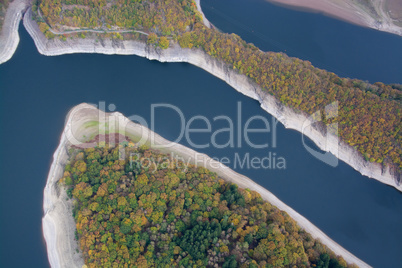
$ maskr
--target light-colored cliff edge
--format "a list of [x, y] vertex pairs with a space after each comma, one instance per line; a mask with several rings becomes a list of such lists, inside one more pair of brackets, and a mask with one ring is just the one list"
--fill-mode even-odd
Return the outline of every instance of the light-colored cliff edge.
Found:
[[259, 101], [262, 108], [275, 117], [287, 128], [294, 129], [301, 132], [315, 142], [322, 150], [331, 152], [341, 160], [345, 162], [364, 175], [394, 187], [402, 192], [402, 184], [399, 183], [399, 176], [391, 174], [389, 167], [383, 168], [380, 164], [368, 162], [352, 147], [342, 142], [338, 143], [336, 137], [325, 135], [317, 129], [312, 127], [302, 128], [309, 125], [307, 116], [296, 112], [280, 103], [273, 96], [266, 94], [263, 90], [244, 75], [239, 74], [224, 64], [213, 58], [201, 50], [191, 49], [182, 49], [177, 45], [165, 50], [155, 48], [138, 41], [120, 41], [105, 40], [101, 41], [89, 38], [63, 41], [57, 39], [49, 40], [40, 32], [36, 23], [31, 20], [31, 14], [30, 10], [25, 14], [24, 21], [24, 25], [33, 39], [39, 52], [44, 55], [52, 56], [75, 53], [95, 53], [129, 55], [135, 55], [162, 62], [187, 62], [203, 69], [215, 76], [225, 81], [231, 86], [243, 94]]
[[[384, 0], [376, 0], [374, 7], [378, 14], [382, 18], [374, 18], [359, 6], [344, 0], [337, 1], [327, 0], [266, 0], [268, 1], [288, 6], [305, 8], [318, 11], [328, 15], [332, 16], [363, 26], [395, 34], [402, 36], [402, 27], [395, 24], [394, 19], [391, 18], [389, 10], [385, 10], [388, 6], [384, 4]], [[16, 50], [19, 41], [18, 30], [19, 22], [24, 12], [31, 4], [32, 0], [14, 0], [10, 5], [7, 12], [4, 25], [0, 33], [0, 65], [10, 59]], [[197, 7], [203, 18], [205, 25], [210, 28], [212, 24], [208, 20], [201, 9], [200, 0], [195, 0]]]
[[[10, 60], [15, 52], [20, 41], [18, 31], [19, 24], [26, 10], [32, 6], [32, 0], [13, 0], [9, 5], [6, 14], [3, 26], [0, 30], [0, 64], [4, 63], [9, 60]], [[211, 26], [211, 24], [205, 16], [201, 9], [200, 0], [195, 0], [197, 7], [203, 18], [204, 23], [209, 29]], [[102, 53], [101, 51], [97, 53]]]
[[[144, 127], [131, 121], [120, 113], [105, 113], [88, 104], [80, 104], [70, 111], [57, 149], [52, 163], [44, 193], [44, 205], [45, 215], [43, 219], [43, 231], [47, 246], [49, 261], [52, 267], [82, 267], [83, 263], [80, 255], [76, 253], [77, 243], [74, 239], [74, 222], [71, 213], [71, 201], [66, 201], [64, 189], [58, 189], [58, 181], [63, 175], [63, 169], [68, 158], [68, 148], [72, 145], [78, 145], [91, 139], [97, 135], [110, 131], [122, 134], [137, 142], [146, 143], [159, 150], [179, 156], [187, 163], [197, 164], [217, 173], [220, 177], [237, 184], [241, 187], [256, 191], [261, 194], [262, 198], [287, 213], [305, 230], [315, 238], [319, 240], [338, 255], [342, 256], [348, 263], [354, 263], [361, 267], [371, 267], [346, 250], [326, 235], [304, 217], [285, 204], [270, 192], [253, 181], [203, 154], [198, 153], [193, 150], [176, 143], [172, 143]], [[93, 122], [100, 122], [94, 125]]]
[[[286, 6], [305, 8], [316, 11], [345, 20], [346, 21], [378, 30], [391, 33], [402, 36], [402, 27], [396, 25], [395, 21], [390, 14], [390, 10], [387, 10], [388, 6], [383, 2], [386, 0], [376, 0], [374, 3], [374, 8], [380, 18], [375, 18], [368, 13], [366, 8], [344, 0], [270, 0], [266, 0]], [[19, 42], [18, 30], [19, 22], [25, 10], [31, 6], [32, 0], [14, 0], [10, 5], [7, 11], [3, 28], [0, 34], [0, 64], [6, 62], [11, 58], [15, 51]], [[208, 20], [201, 9], [200, 0], [195, 0], [197, 7], [203, 18], [205, 25], [210, 28], [212, 25]]]
[[0, 64], [1, 64], [9, 60], [15, 52], [19, 42], [19, 38], [18, 31], [19, 23], [25, 11], [30, 5], [31, 0], [15, 0], [9, 4], [2, 29], [0, 29]]

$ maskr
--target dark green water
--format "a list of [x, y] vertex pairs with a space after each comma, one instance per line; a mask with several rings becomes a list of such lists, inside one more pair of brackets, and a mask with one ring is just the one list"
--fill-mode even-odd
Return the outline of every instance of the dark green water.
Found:
[[[236, 118], [238, 101], [242, 106], [242, 121], [259, 114], [271, 121], [271, 117], [259, 107], [258, 103], [238, 93], [219, 79], [193, 66], [186, 64], [162, 64], [134, 56], [115, 56], [75, 54], [56, 57], [40, 56], [25, 30], [20, 28], [21, 42], [12, 60], [0, 66], [0, 118], [1, 122], [0, 201], [1, 211], [0, 230], [0, 267], [47, 267], [48, 263], [41, 227], [43, 189], [54, 150], [57, 146], [66, 114], [70, 108], [82, 102], [116, 104], [117, 110], [127, 115], [139, 114], [149, 122], [152, 103], [167, 103], [175, 105], [182, 110], [187, 120], [196, 115], [202, 115], [210, 119], [221, 114]], [[311, 156], [302, 146], [300, 133], [277, 126], [277, 148], [255, 149], [248, 146], [222, 149], [207, 148], [200, 151], [212, 156], [233, 158], [235, 154], [263, 157], [270, 152], [286, 158], [287, 170], [236, 169], [270, 190], [286, 203], [305, 216], [340, 244], [365, 261], [377, 267], [399, 267], [402, 260], [400, 252], [402, 245], [402, 194], [392, 188], [362, 176], [344, 163], [335, 168], [330, 167]], [[280, 51], [286, 48], [289, 54], [311, 60], [314, 64], [333, 71], [342, 70], [342, 74], [372, 81], [402, 82], [402, 38], [354, 26], [318, 15], [296, 12], [255, 0], [249, 1], [209, 1], [203, 1], [203, 7], [211, 21], [224, 31], [235, 32], [266, 50]], [[174, 111], [164, 110], [157, 113], [154, 131], [169, 139], [176, 139], [180, 122]], [[201, 143], [209, 140], [208, 135], [200, 134], [192, 137], [193, 141]], [[267, 137], [256, 133], [253, 138], [256, 142], [265, 141]], [[228, 125], [215, 123], [212, 130]], [[226, 10], [225, 18], [217, 14], [219, 10]], [[180, 142], [188, 146], [186, 139]]]

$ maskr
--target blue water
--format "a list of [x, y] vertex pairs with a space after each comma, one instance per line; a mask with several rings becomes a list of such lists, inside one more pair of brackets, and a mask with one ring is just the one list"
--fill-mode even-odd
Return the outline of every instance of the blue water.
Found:
[[391, 34], [357, 26], [317, 14], [296, 11], [273, 5], [263, 0], [203, 0], [201, 4], [206, 17], [217, 27], [224, 32], [235, 33], [239, 35], [248, 42], [252, 42], [264, 51], [284, 52], [289, 55], [311, 61], [313, 65], [333, 72], [344, 77], [357, 78], [374, 82], [380, 81], [386, 83], [402, 83], [402, 37]]
[[[45, 244], [41, 233], [42, 195], [53, 153], [57, 146], [67, 112], [72, 107], [82, 102], [116, 104], [117, 110], [127, 115], [140, 114], [150, 123], [151, 104], [166, 103], [178, 106], [183, 112], [187, 120], [196, 115], [202, 115], [212, 120], [216, 116], [223, 114], [236, 119], [238, 103], [242, 106], [242, 122], [255, 115], [264, 116], [270, 123], [273, 118], [260, 108], [258, 103], [238, 93], [219, 79], [193, 66], [186, 64], [164, 64], [133, 56], [114, 56], [77, 54], [54, 57], [40, 56], [26, 31], [20, 27], [21, 42], [15, 55], [10, 61], [0, 66], [0, 121], [1, 125], [0, 198], [1, 215], [0, 226], [0, 267], [48, 267]], [[344, 163], [335, 168], [330, 167], [311, 156], [304, 148], [301, 142], [301, 135], [278, 124], [277, 129], [277, 148], [255, 149], [248, 146], [221, 149], [209, 148], [198, 150], [212, 156], [233, 158], [235, 154], [265, 157], [270, 152], [286, 159], [287, 170], [236, 169], [270, 190], [282, 200], [313, 222], [333, 239], [365, 261], [377, 267], [398, 267], [402, 261], [400, 250], [402, 246], [402, 194], [392, 188], [362, 176]], [[314, 64], [334, 71], [339, 68], [345, 75], [375, 81], [402, 82], [400, 56], [402, 44], [402, 38], [351, 25], [318, 15], [298, 12], [274, 6], [261, 1], [233, 1], [229, 8], [224, 8], [228, 1], [207, 1], [202, 3], [208, 17], [223, 31], [235, 32], [266, 50], [270, 49], [278, 51], [291, 47], [291, 55], [311, 60]], [[180, 122], [175, 112], [166, 109], [157, 111], [155, 131], [168, 139], [176, 139]], [[227, 11], [226, 15], [242, 22], [242, 28], [211, 11], [208, 6]], [[356, 34], [363, 38], [365, 49], [350, 49], [358, 39], [348, 40]], [[336, 46], [333, 35], [338, 36], [337, 40], [342, 40], [344, 46], [336, 56], [330, 56]], [[258, 142], [270, 141], [266, 134], [253, 134], [253, 141]], [[209, 141], [208, 134], [192, 136], [195, 142], [201, 143]], [[243, 27], [257, 30], [272, 41], [263, 40]], [[228, 126], [223, 122], [214, 122], [213, 130]], [[325, 34], [317, 30], [326, 28], [328, 32], [327, 40], [321, 40]], [[274, 29], [273, 22], [282, 27], [282, 32]], [[266, 23], [265, 27], [257, 28], [258, 21]], [[281, 44], [275, 49], [270, 42]], [[225, 142], [225, 135], [219, 140]], [[186, 140], [180, 142], [188, 146]]]

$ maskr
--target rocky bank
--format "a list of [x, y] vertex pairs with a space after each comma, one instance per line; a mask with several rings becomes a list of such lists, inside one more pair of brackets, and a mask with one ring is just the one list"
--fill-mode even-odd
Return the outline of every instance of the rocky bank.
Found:
[[199, 49], [183, 49], [177, 43], [165, 50], [149, 46], [142, 42], [130, 40], [102, 40], [95, 38], [76, 39], [64, 41], [57, 39], [48, 40], [40, 31], [38, 25], [31, 18], [31, 10], [27, 11], [24, 17], [24, 25], [34, 41], [39, 52], [44, 55], [53, 56], [76, 53], [94, 53], [128, 55], [135, 55], [162, 62], [184, 62], [189, 63], [205, 70], [215, 76], [223, 80], [239, 92], [260, 102], [262, 108], [279, 120], [285, 127], [299, 131], [316, 143], [318, 147], [324, 151], [331, 153], [364, 175], [394, 187], [402, 192], [402, 185], [400, 182], [400, 174], [393, 174], [389, 167], [384, 167], [380, 164], [366, 161], [360, 153], [356, 149], [341, 141], [334, 135], [332, 135], [312, 125], [313, 119], [306, 115], [297, 112], [281, 103], [272, 96], [263, 91], [261, 87], [245, 76], [238, 73], [228, 66]]
[[169, 141], [141, 125], [134, 123], [120, 113], [105, 113], [88, 104], [80, 104], [69, 112], [59, 145], [54, 156], [44, 193], [44, 204], [43, 231], [46, 242], [49, 261], [52, 267], [82, 267], [83, 263], [81, 256], [76, 250], [78, 246], [73, 236], [75, 227], [74, 220], [71, 214], [71, 201], [67, 199], [64, 190], [58, 183], [61, 178], [69, 156], [68, 149], [73, 145], [77, 146], [90, 140], [99, 134], [110, 133], [120, 133], [141, 144], [146, 144], [163, 152], [171, 154], [181, 158], [186, 163], [190, 163], [205, 167], [224, 179], [235, 183], [241, 187], [256, 191], [261, 194], [262, 198], [287, 213], [305, 230], [315, 238], [319, 240], [338, 255], [342, 256], [346, 262], [355, 264], [361, 267], [371, 267], [356, 257], [334, 241], [301, 215], [285, 204], [269, 191], [248, 178], [234, 171], [204, 154], [198, 153], [191, 149]]

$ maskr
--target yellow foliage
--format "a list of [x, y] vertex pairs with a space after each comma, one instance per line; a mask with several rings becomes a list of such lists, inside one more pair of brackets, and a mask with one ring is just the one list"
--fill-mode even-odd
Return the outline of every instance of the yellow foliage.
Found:
[[223, 253], [229, 253], [229, 250], [227, 246], [226, 245], [222, 245], [220, 248], [220, 252]]

